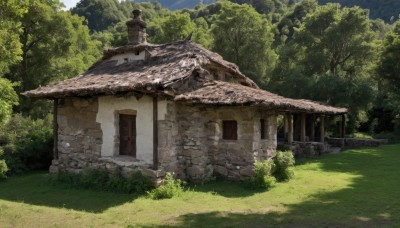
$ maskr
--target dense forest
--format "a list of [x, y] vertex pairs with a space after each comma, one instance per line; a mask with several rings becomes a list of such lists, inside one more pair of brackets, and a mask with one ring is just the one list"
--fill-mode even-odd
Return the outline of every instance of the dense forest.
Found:
[[124, 45], [127, 41], [126, 21], [130, 19], [132, 9], [142, 9], [143, 18], [147, 23], [148, 40], [152, 43], [165, 43], [181, 40], [193, 33], [192, 40], [221, 55], [227, 60], [236, 63], [244, 73], [255, 81], [262, 88], [288, 97], [310, 99], [331, 105], [347, 107], [350, 111], [347, 120], [347, 132], [351, 134], [359, 131], [366, 132], [376, 137], [396, 137], [400, 131], [400, 23], [397, 17], [389, 20], [370, 19], [370, 11], [357, 7], [346, 7], [331, 3], [321, 5], [315, 0], [305, 0], [298, 2], [291, 0], [221, 0], [211, 4], [197, 4], [194, 8], [172, 11], [162, 6], [160, 2], [139, 2], [111, 0], [82, 0], [71, 10], [65, 11], [59, 0], [2, 0], [0, 4], [0, 87], [0, 160], [6, 160], [11, 174], [33, 169], [46, 168], [51, 160], [52, 136], [52, 107], [50, 101], [29, 99], [19, 94], [24, 91], [76, 76], [84, 71], [100, 58], [103, 49]]
[[369, 9], [370, 11], [370, 18], [375, 19], [379, 18], [384, 20], [386, 23], [393, 22], [399, 18], [400, 12], [400, 1], [396, 0], [318, 0], [320, 4], [333, 3], [338, 3], [344, 6], [349, 7], [358, 6], [362, 8]]
[[[400, 13], [400, 1], [396, 0], [318, 0], [319, 4], [334, 3], [338, 3], [344, 6], [349, 7], [358, 6], [362, 8], [370, 10], [370, 18], [375, 19], [381, 18], [387, 23], [395, 21], [399, 17]], [[217, 0], [160, 0], [133, 0], [136, 2], [150, 2], [159, 1], [163, 7], [173, 10], [188, 8], [194, 8], [198, 4], [208, 4], [213, 3]], [[261, 2], [258, 4], [268, 5], [273, 6], [276, 1], [271, 1], [265, 0], [261, 1], [253, 0], [240, 0], [235, 2], [243, 2], [241, 3], [250, 2]], [[301, 0], [293, 0], [293, 2], [298, 2]]]
[[[198, 4], [210, 4], [215, 2], [218, 0], [157, 0], [162, 6], [170, 10], [175, 10], [187, 8], [193, 8]], [[154, 2], [154, 0], [134, 0], [134, 2]]]

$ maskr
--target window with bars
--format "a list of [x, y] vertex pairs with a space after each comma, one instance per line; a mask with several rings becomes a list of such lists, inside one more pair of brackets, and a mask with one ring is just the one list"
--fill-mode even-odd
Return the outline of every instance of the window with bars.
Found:
[[226, 140], [236, 140], [238, 139], [237, 132], [237, 121], [235, 120], [224, 120], [222, 124], [223, 126], [223, 139]]

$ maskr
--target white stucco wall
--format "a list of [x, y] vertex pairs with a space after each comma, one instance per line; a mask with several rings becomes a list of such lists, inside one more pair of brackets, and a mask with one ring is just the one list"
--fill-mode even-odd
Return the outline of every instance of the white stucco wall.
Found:
[[140, 55], [137, 55], [134, 53], [133, 52], [127, 53], [116, 55], [111, 58], [111, 60], [118, 60], [117, 65], [119, 65], [127, 61], [129, 62], [139, 60], [144, 60], [145, 58], [145, 51], [142, 51], [138, 54]]
[[[153, 158], [153, 102], [152, 97], [144, 96], [138, 100], [134, 97], [124, 98], [126, 97], [103, 96], [98, 99], [99, 103], [99, 109], [95, 120], [100, 123], [103, 134], [103, 142], [101, 150], [101, 157], [111, 157], [119, 155], [118, 147], [115, 146], [119, 140], [118, 123], [118, 114], [120, 111], [127, 110], [136, 111], [136, 132], [137, 136], [136, 141], [137, 147], [136, 158], [146, 163], [152, 164]], [[167, 109], [168, 101], [158, 101], [158, 120], [164, 120]]]

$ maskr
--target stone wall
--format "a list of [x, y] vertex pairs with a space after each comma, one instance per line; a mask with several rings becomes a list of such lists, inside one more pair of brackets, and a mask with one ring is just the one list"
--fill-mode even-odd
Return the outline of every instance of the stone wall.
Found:
[[182, 150], [182, 146], [181, 137], [178, 130], [177, 110], [175, 104], [170, 101], [167, 105], [167, 109], [165, 114], [158, 122], [158, 144], [159, 164], [159, 168], [165, 172], [172, 172], [176, 174], [176, 176], [181, 177], [181, 173], [182, 168], [178, 161], [178, 153]]
[[382, 139], [367, 139], [349, 138], [327, 138], [327, 141], [330, 145], [338, 147], [349, 147], [353, 148], [364, 147], [373, 147], [388, 143], [388, 140]]
[[65, 99], [59, 100], [58, 107], [58, 149], [59, 159], [53, 161], [53, 164], [50, 169], [51, 172], [55, 172], [59, 170], [78, 172], [91, 163], [96, 161], [100, 157], [100, 153], [102, 144], [102, 131], [99, 124], [95, 122], [98, 109], [98, 103], [97, 98], [84, 99], [74, 98]]
[[[80, 172], [85, 168], [106, 168], [112, 172], [118, 169], [122, 171], [122, 175], [128, 175], [133, 171], [139, 170], [146, 175], [156, 179], [168, 172], [174, 172], [177, 178], [201, 181], [214, 175], [233, 180], [238, 180], [250, 177], [254, 174], [254, 161], [263, 160], [272, 156], [276, 149], [276, 113], [268, 112], [249, 107], [210, 107], [190, 106], [168, 102], [166, 110], [161, 117], [159, 115], [158, 127], [159, 171], [153, 171], [150, 163], [146, 164], [132, 157], [126, 156], [105, 157], [101, 155], [103, 133], [100, 124], [96, 122], [96, 115], [98, 111], [98, 98], [92, 98], [88, 99], [70, 98], [60, 101], [58, 112], [59, 136], [58, 148], [59, 152], [59, 159], [52, 162], [51, 173], [60, 170], [72, 172]], [[238, 140], [222, 140], [222, 120], [236, 120], [238, 124]], [[260, 118], [265, 120], [265, 139], [261, 139], [260, 128]]]
[[[182, 138], [182, 147], [178, 154], [179, 163], [185, 170], [181, 169], [180, 177], [196, 181], [202, 180], [213, 174], [232, 180], [244, 179], [253, 175], [254, 161], [261, 160], [270, 157], [275, 152], [276, 146], [276, 114], [263, 112], [254, 108], [244, 107], [217, 107], [213, 108], [205, 107], [192, 107], [179, 105], [177, 115], [179, 122], [179, 133]], [[222, 120], [236, 120], [238, 124], [238, 140], [226, 140], [222, 139]], [[264, 118], [266, 122], [266, 139], [260, 140], [260, 118]]]
[[329, 147], [326, 143], [316, 142], [303, 142], [295, 141], [290, 145], [286, 144], [282, 145], [281, 151], [282, 150], [290, 150], [294, 153], [295, 157], [312, 157], [324, 154], [329, 153]]
[[[156, 179], [163, 175], [164, 172], [152, 171], [152, 163], [148, 163], [129, 156], [101, 156], [103, 140], [103, 132], [101, 128], [100, 123], [96, 122], [96, 116], [98, 112], [99, 103], [97, 98], [67, 98], [59, 101], [58, 110], [58, 146], [59, 160], [53, 160], [50, 172], [66, 171], [70, 172], [79, 173], [86, 168], [104, 168], [108, 170], [112, 173], [118, 170], [122, 171], [122, 175], [126, 176], [130, 175], [133, 171], [140, 171], [151, 178]], [[161, 128], [168, 124], [166, 120], [160, 120], [159, 123]], [[163, 132], [160, 132], [159, 139], [165, 139]], [[168, 115], [162, 112], [167, 118]]]

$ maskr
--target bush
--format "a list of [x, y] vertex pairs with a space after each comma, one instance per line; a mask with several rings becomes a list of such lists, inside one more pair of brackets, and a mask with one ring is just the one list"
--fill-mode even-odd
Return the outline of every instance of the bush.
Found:
[[272, 175], [275, 165], [273, 160], [269, 159], [267, 160], [261, 161], [257, 161], [255, 164], [255, 176], [249, 180], [245, 181], [245, 186], [252, 189], [262, 189], [266, 190], [269, 189], [275, 185], [276, 179]]
[[0, 148], [4, 153], [0, 155], [0, 159], [4, 159], [8, 166], [10, 175], [24, 172], [29, 170], [46, 169], [50, 166], [52, 158], [53, 143], [52, 124], [52, 119], [50, 115], [44, 119], [33, 120], [28, 117], [24, 117], [18, 114], [13, 116], [0, 132]]
[[136, 194], [140, 195], [152, 189], [152, 183], [149, 179], [139, 172], [135, 172], [128, 178], [123, 177], [120, 172], [117, 171], [114, 175], [110, 175], [106, 169], [92, 169], [86, 168], [82, 174], [78, 174], [66, 172], [60, 172], [51, 177], [51, 182], [54, 184], [60, 184], [67, 187], [80, 188], [103, 191], [132, 194]]
[[8, 169], [7, 165], [4, 160], [0, 160], [0, 180], [3, 179], [7, 178], [6, 177], [6, 174], [8, 170]]
[[153, 188], [153, 184], [149, 178], [145, 176], [140, 172], [134, 172], [131, 176], [129, 180], [129, 183], [131, 191], [142, 193], [144, 193], [152, 189]]
[[293, 177], [294, 175], [292, 168], [295, 164], [295, 160], [292, 152], [291, 151], [287, 151], [281, 152], [282, 151], [278, 152], [274, 158], [275, 169], [273, 172], [273, 174], [278, 181], [287, 181]]
[[79, 185], [87, 189], [102, 190], [108, 190], [108, 183], [110, 178], [107, 170], [103, 168], [95, 169], [86, 168], [80, 177], [80, 181]]
[[167, 199], [172, 198], [172, 197], [181, 195], [183, 192], [182, 182], [179, 179], [177, 180], [174, 179], [173, 174], [169, 173], [167, 173], [163, 180], [162, 184], [155, 189], [150, 192], [148, 192], [149, 197], [153, 199]]

